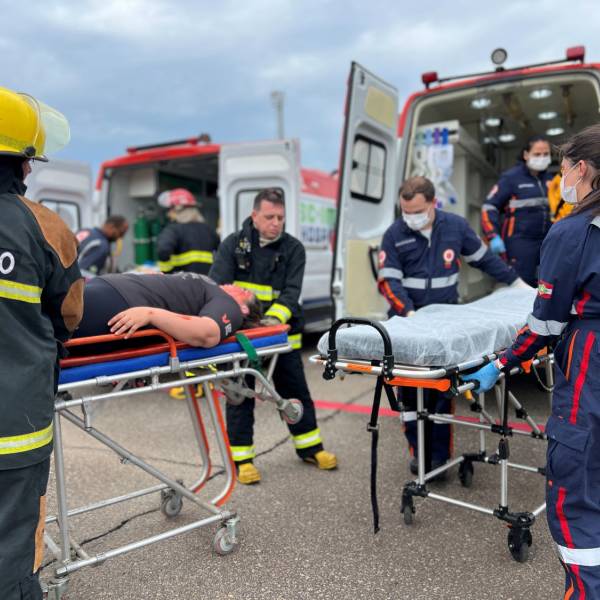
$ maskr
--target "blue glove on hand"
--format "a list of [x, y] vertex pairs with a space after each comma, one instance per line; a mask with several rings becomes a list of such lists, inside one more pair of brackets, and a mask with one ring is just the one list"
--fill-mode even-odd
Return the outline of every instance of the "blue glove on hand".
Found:
[[494, 363], [489, 363], [472, 374], [462, 376], [462, 380], [465, 382], [469, 381], [473, 381], [478, 384], [474, 391], [481, 392], [485, 392], [491, 389], [496, 382], [500, 374], [500, 369], [497, 368]]
[[496, 237], [492, 238], [490, 242], [489, 247], [492, 252], [496, 254], [501, 254], [506, 252], [506, 247], [502, 238], [497, 235]]

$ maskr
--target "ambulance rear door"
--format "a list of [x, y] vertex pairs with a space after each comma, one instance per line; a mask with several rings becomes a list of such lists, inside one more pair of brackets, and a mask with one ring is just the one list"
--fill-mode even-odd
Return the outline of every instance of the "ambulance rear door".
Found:
[[396, 157], [398, 101], [396, 89], [358, 64], [352, 62], [346, 99], [345, 116], [341, 153], [335, 245], [332, 274], [332, 293], [336, 318], [351, 316], [379, 319], [386, 319], [386, 303], [378, 293], [376, 284], [379, 247], [383, 233], [394, 220], [397, 197]]
[[299, 220], [299, 202], [301, 185], [300, 178], [300, 148], [298, 140], [291, 139], [239, 144], [223, 144], [220, 151], [219, 162], [219, 190], [220, 232], [222, 239], [231, 233], [240, 229], [243, 222], [251, 213], [254, 198], [259, 190], [269, 187], [278, 188], [283, 192], [286, 208], [286, 230], [298, 238]]
[[33, 160], [32, 172], [27, 179], [27, 196], [30, 200], [41, 203], [57, 213], [74, 232], [90, 223], [92, 218], [92, 175], [90, 165], [82, 162], [63, 160], [53, 160], [46, 163]]

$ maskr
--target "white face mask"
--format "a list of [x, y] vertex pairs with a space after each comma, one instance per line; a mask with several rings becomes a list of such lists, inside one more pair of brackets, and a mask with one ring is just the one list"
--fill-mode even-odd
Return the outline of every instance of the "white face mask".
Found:
[[532, 170], [540, 172], [547, 169], [551, 163], [551, 156], [530, 156], [526, 163], [528, 167]]
[[424, 228], [428, 225], [430, 218], [429, 211], [424, 213], [408, 214], [403, 214], [402, 217], [405, 222], [409, 228], [416, 231], [420, 230]]
[[562, 176], [560, 182], [560, 188], [561, 196], [566, 203], [571, 204], [577, 204], [578, 200], [576, 187], [581, 181], [581, 176], [573, 186], [565, 186], [565, 177], [580, 163], [577, 163]]

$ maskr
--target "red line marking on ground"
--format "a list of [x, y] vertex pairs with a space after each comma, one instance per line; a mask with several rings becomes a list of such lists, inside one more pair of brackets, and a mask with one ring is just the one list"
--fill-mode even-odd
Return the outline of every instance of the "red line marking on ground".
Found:
[[[352, 404], [346, 404], [342, 402], [319, 400], [314, 400], [315, 407], [324, 410], [338, 410], [344, 412], [360, 414], [371, 414], [371, 406]], [[508, 426], [515, 430], [530, 432], [531, 428], [527, 424], [519, 422], [509, 422]], [[399, 413], [387, 408], [380, 408], [379, 415], [385, 417], [392, 417], [399, 418]], [[479, 419], [477, 417], [457, 416], [455, 420], [460, 421], [478, 423]], [[537, 424], [541, 431], [544, 431], [544, 425]]]

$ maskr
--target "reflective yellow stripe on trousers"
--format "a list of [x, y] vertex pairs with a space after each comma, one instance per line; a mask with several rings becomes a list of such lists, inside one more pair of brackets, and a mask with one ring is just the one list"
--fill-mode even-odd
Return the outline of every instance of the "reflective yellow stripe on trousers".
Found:
[[288, 340], [294, 350], [298, 350], [302, 348], [302, 335], [303, 334], [299, 333], [298, 334], [288, 335]]
[[0, 279], [0, 297], [30, 303], [40, 303], [41, 301], [42, 288], [40, 287], [16, 282], [4, 279]]
[[302, 435], [292, 436], [295, 448], [298, 450], [312, 447], [322, 443], [322, 440], [320, 436], [320, 430], [321, 429], [317, 428]]
[[33, 450], [44, 446], [50, 443], [53, 438], [52, 422], [49, 426], [43, 429], [26, 434], [16, 436], [0, 437], [0, 455], [14, 454]]
[[258, 284], [245, 281], [235, 280], [233, 284], [248, 290], [254, 293], [258, 299], [265, 302], [269, 302], [278, 297], [279, 293], [274, 292], [272, 286]]
[[234, 462], [239, 462], [255, 458], [256, 455], [254, 446], [231, 446], [231, 451]]

